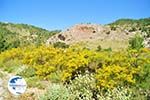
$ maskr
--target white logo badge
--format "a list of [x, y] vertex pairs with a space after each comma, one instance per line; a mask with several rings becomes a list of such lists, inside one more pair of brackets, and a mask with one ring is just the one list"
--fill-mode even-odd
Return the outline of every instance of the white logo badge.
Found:
[[11, 93], [15, 95], [19, 95], [24, 93], [27, 87], [26, 81], [20, 76], [14, 76], [10, 78], [8, 82], [8, 89]]

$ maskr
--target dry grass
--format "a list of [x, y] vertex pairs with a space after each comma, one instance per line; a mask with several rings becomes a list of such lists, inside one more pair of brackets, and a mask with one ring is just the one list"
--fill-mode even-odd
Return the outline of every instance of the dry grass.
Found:
[[113, 40], [115, 41], [107, 40], [103, 41], [99, 40], [95, 40], [93, 41], [83, 41], [76, 44], [80, 44], [79, 45], [90, 49], [92, 49], [96, 50], [99, 45], [103, 48], [101, 49], [104, 49], [111, 48], [113, 51], [124, 50], [128, 47], [128, 41], [121, 41]]

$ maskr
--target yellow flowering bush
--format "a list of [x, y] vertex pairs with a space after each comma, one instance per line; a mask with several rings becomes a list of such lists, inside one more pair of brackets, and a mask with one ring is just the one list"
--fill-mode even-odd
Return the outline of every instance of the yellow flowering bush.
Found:
[[23, 63], [31, 66], [32, 67], [36, 69], [36, 74], [45, 78], [45, 79], [49, 77], [50, 74], [59, 70], [63, 71], [62, 72], [62, 81], [64, 78], [64, 80], [68, 78], [68, 77], [72, 77], [73, 73], [75, 73], [79, 68], [84, 67], [88, 65], [88, 58], [87, 60], [85, 56], [90, 52], [87, 50], [85, 50], [81, 52], [80, 48], [77, 50], [71, 48], [65, 49], [55, 48], [51, 46], [48, 47], [44, 46], [39, 46], [41, 47], [34, 48], [30, 51], [27, 51], [25, 54], [23, 61]]
[[142, 78], [138, 78], [148, 74], [149, 74], [148, 70], [146, 73], [144, 65], [148, 67], [145, 68], [149, 69], [150, 61], [150, 51], [147, 49], [134, 50], [124, 51], [119, 51], [115, 52], [115, 51], [110, 52], [106, 51], [101, 51], [97, 52], [92, 50], [85, 49], [75, 46], [71, 46], [68, 48], [63, 49], [61, 48], [55, 48], [52, 46], [48, 46], [42, 45], [42, 46], [35, 47], [37, 46], [32, 46], [16, 48], [11, 49], [1, 53], [0, 56], [0, 65], [4, 65], [8, 61], [17, 59], [21, 63], [26, 65], [34, 69], [37, 76], [39, 76], [44, 79], [49, 79], [49, 77], [53, 77], [50, 75], [57, 75], [54, 73], [59, 73], [60, 79], [64, 82], [71, 80], [72, 80], [79, 75], [77, 74], [83, 74], [87, 71], [94, 74], [96, 77], [97, 83], [99, 87], [110, 88], [114, 87], [121, 84], [132, 84], [136, 82], [136, 80], [143, 80]]
[[123, 67], [116, 65], [113, 65], [109, 66], [105, 66], [100, 69], [97, 70], [97, 72], [96, 77], [98, 86], [106, 88], [113, 88], [117, 86], [129, 83], [135, 83], [134, 75], [138, 73], [140, 69], [140, 66], [139, 68], [135, 68]]
[[13, 59], [22, 59], [24, 55], [23, 54], [23, 49], [19, 48], [13, 48], [13, 49], [5, 51], [5, 52], [0, 53], [0, 61], [2, 62], [6, 62]]
[[56, 72], [57, 69], [58, 71], [57, 67], [58, 69], [57, 65], [58, 66], [57, 64], [59, 64], [59, 59], [57, 58], [61, 56], [58, 55], [62, 54], [62, 49], [58, 49], [57, 47], [57, 49], [51, 46], [47, 47], [48, 46], [38, 46], [40, 47], [33, 48], [32, 51], [30, 51], [26, 52], [23, 60], [23, 63], [28, 65], [32, 67], [36, 70], [36, 74], [41, 77], [45, 79], [47, 79], [50, 75], [51, 73]]
[[67, 49], [63, 55], [64, 58], [62, 62], [63, 75], [62, 80], [64, 81], [73, 77], [77, 75], [78, 74], [82, 74], [80, 73], [85, 72], [86, 68], [88, 70], [89, 67], [88, 66], [90, 62], [90, 58], [93, 54], [92, 51], [89, 51], [85, 49], [72, 50], [74, 49], [70, 48], [68, 49]]

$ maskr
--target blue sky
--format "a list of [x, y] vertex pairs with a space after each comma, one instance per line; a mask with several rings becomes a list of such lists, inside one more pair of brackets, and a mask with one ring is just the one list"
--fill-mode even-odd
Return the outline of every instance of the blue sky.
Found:
[[150, 17], [150, 0], [0, 0], [0, 21], [5, 22], [23, 23], [35, 25], [44, 28], [51, 30], [56, 29], [64, 29], [69, 27], [75, 24], [82, 23], [88, 23], [88, 22], [100, 24], [106, 24], [114, 21], [120, 18], [134, 18], [134, 19]]

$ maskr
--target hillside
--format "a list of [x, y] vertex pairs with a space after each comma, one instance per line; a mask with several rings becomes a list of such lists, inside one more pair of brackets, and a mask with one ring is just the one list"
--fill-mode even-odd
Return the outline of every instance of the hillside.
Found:
[[145, 47], [150, 47], [150, 18], [145, 18], [143, 19], [136, 20], [134, 19], [120, 19], [110, 24], [109, 24], [112, 30], [113, 29], [114, 30], [119, 27], [119, 28], [123, 28], [121, 29], [131, 32], [135, 32], [142, 35], [144, 38], [144, 43]]
[[144, 43], [146, 47], [149, 47], [149, 43], [150, 31], [149, 24], [150, 26], [150, 19], [148, 18], [144, 19], [135, 20], [129, 19], [122, 19], [118, 20], [113, 23], [107, 25], [89, 24], [78, 24], [74, 26], [73, 26], [65, 31], [59, 33], [51, 37], [47, 40], [47, 44], [53, 44], [57, 42], [62, 42], [68, 44], [73, 44], [77, 43], [83, 46], [90, 48], [95, 48], [100, 45], [103, 47], [101, 48], [107, 48], [111, 47], [113, 49], [123, 49], [128, 47], [128, 42], [130, 38], [134, 37], [135, 34], [139, 34], [143, 36], [145, 39]]
[[[99, 46], [100, 46], [105, 49], [110, 48], [114, 50], [121, 50], [126, 48], [130, 45], [128, 43], [129, 39], [135, 36], [135, 34], [140, 34], [143, 38], [144, 36], [144, 43], [145, 47], [150, 47], [150, 18], [144, 18], [146, 19], [141, 19], [137, 20], [133, 19], [120, 19], [112, 23], [106, 25], [92, 24], [77, 24], [61, 32], [60, 30], [48, 31], [48, 30], [33, 26], [33, 25], [22, 24], [6, 23], [0, 22], [0, 51], [2, 51], [6, 50], [10, 48], [32, 44], [38, 45], [43, 44], [53, 44], [59, 42], [65, 43], [65, 44], [69, 45], [78, 44], [84, 47], [91, 49], [95, 49]], [[60, 34], [55, 34], [58, 33]]]
[[39, 45], [43, 43], [45, 43], [48, 38], [49, 37], [61, 31], [57, 30], [53, 31], [50, 31], [37, 27], [31, 25], [23, 24], [6, 23], [0, 22], [0, 51], [2, 51], [6, 50], [10, 48], [21, 46], [23, 46], [31, 44]]
[[[0, 23], [0, 92], [0, 100], [62, 100], [63, 97], [66, 100], [149, 100], [150, 96], [150, 49], [144, 47], [149, 47], [149, 42], [148, 40], [150, 36], [149, 33], [149, 19], [131, 20], [133, 19], [121, 19], [107, 25], [91, 24], [78, 24], [71, 27], [62, 32], [58, 31], [50, 31], [33, 26], [24, 24]], [[27, 84], [27, 88], [25, 92], [21, 95], [18, 93], [19, 96], [15, 96], [9, 91], [8, 86], [8, 81], [13, 75], [18, 75], [24, 78]]]

